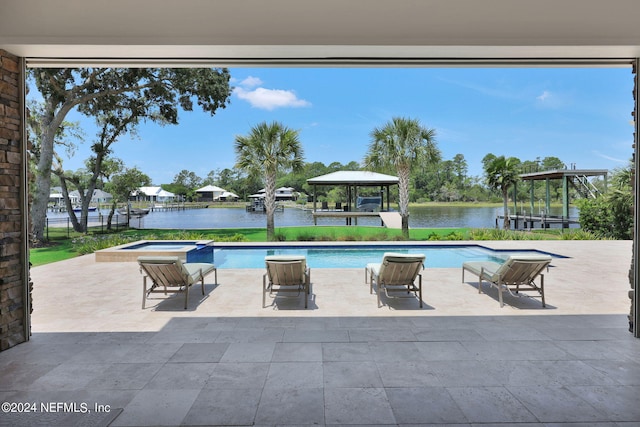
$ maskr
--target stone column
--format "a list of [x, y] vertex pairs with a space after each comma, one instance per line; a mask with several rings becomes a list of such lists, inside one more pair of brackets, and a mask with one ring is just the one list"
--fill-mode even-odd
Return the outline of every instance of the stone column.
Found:
[[25, 168], [22, 160], [26, 154], [23, 145], [23, 90], [24, 78], [20, 58], [0, 49], [0, 350], [4, 350], [27, 340], [29, 312], [27, 299], [28, 279], [26, 264], [28, 258], [26, 241], [25, 214], [23, 191], [25, 186]]
[[638, 186], [638, 162], [640, 159], [638, 157], [639, 150], [638, 143], [638, 130], [640, 126], [638, 114], [638, 105], [640, 101], [638, 98], [639, 88], [638, 64], [640, 63], [640, 59], [637, 58], [633, 63], [632, 71], [634, 79], [633, 97], [634, 103], [634, 109], [631, 113], [634, 121], [633, 148], [633, 167], [631, 173], [631, 179], [632, 189], [634, 196], [633, 210], [628, 214], [633, 215], [634, 221], [633, 237], [632, 256], [631, 265], [629, 271], [629, 280], [631, 289], [629, 290], [628, 295], [631, 301], [630, 313], [628, 317], [629, 321], [629, 330], [633, 333], [636, 338], [640, 338], [640, 332], [637, 327], [638, 315], [638, 308], [637, 304], [638, 298], [637, 288], [638, 278], [638, 264], [637, 262], [639, 251], [638, 247], [640, 234], [639, 229], [638, 205], [640, 188]]

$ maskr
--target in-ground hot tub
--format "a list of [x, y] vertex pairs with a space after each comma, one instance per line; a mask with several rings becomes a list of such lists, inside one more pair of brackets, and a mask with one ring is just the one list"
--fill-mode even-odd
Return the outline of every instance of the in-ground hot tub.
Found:
[[141, 240], [101, 250], [95, 252], [95, 262], [136, 262], [139, 256], [178, 256], [182, 261], [189, 262], [213, 263], [213, 240], [192, 241], [170, 240]]

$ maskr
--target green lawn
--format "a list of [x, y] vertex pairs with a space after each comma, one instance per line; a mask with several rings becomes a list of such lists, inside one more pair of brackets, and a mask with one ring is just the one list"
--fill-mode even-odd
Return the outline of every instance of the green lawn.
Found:
[[30, 261], [33, 266], [41, 265], [64, 260], [78, 256], [79, 254], [74, 248], [71, 240], [66, 240], [53, 242], [50, 246], [38, 248], [32, 248], [30, 251]]

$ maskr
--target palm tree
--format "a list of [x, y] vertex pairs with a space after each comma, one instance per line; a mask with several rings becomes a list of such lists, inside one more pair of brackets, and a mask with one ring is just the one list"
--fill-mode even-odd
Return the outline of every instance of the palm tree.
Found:
[[510, 221], [508, 213], [508, 189], [516, 183], [519, 179], [519, 169], [520, 161], [516, 158], [512, 157], [508, 158], [504, 156], [499, 156], [491, 159], [485, 163], [485, 171], [487, 179], [487, 183], [490, 188], [501, 192], [503, 199], [504, 218], [503, 229], [508, 230], [510, 227]]
[[371, 133], [371, 142], [364, 160], [366, 167], [394, 169], [398, 175], [399, 181], [399, 205], [402, 222], [402, 232], [405, 239], [409, 238], [408, 218], [409, 188], [410, 171], [415, 164], [426, 162], [437, 162], [441, 157], [435, 141], [435, 130], [423, 127], [417, 119], [396, 117], [380, 128], [375, 128]]
[[236, 167], [245, 171], [250, 175], [262, 177], [265, 185], [265, 206], [267, 222], [267, 241], [275, 241], [274, 213], [275, 209], [275, 189], [277, 173], [281, 169], [290, 169], [296, 171], [301, 169], [303, 164], [303, 150], [298, 137], [298, 131], [290, 129], [278, 122], [267, 123], [263, 122], [252, 128], [247, 136], [235, 136]]

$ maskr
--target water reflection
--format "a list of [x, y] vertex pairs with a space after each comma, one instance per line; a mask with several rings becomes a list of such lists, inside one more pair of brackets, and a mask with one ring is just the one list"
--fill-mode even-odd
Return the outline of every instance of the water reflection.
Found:
[[[243, 208], [214, 208], [210, 209], [197, 209], [181, 211], [155, 211], [138, 220], [133, 220], [131, 226], [138, 228], [206, 229], [213, 228], [264, 228], [266, 224], [265, 214], [261, 213], [246, 212]], [[491, 228], [496, 226], [496, 215], [502, 213], [502, 209], [494, 207], [427, 206], [411, 207], [409, 223], [411, 228], [454, 227]], [[313, 225], [312, 212], [294, 208], [287, 208], [283, 211], [275, 213], [275, 221], [276, 227]], [[318, 225], [345, 225], [345, 218], [318, 218]], [[380, 226], [381, 222], [379, 218], [359, 218], [357, 225]], [[571, 208], [570, 215], [573, 219], [578, 217], [578, 208]], [[561, 215], [561, 208], [551, 211], [550, 215]]]

